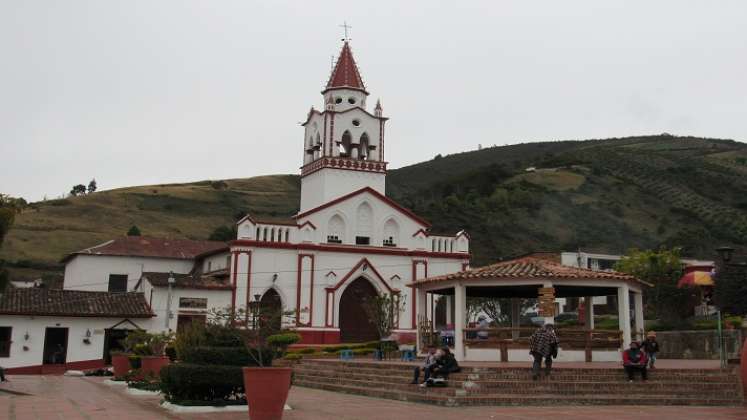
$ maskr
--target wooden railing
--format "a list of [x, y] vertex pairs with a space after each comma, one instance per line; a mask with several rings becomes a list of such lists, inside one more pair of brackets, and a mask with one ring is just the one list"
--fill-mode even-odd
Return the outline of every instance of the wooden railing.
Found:
[[[533, 327], [522, 327], [516, 328], [507, 327], [503, 328], [464, 328], [464, 341], [465, 347], [476, 348], [496, 348], [501, 350], [501, 361], [508, 361], [508, 349], [529, 349], [529, 338], [537, 329]], [[585, 350], [587, 363], [592, 361], [592, 350], [615, 350], [622, 347], [622, 332], [614, 330], [594, 330], [559, 328], [556, 332], [560, 340], [560, 346], [562, 350]]]

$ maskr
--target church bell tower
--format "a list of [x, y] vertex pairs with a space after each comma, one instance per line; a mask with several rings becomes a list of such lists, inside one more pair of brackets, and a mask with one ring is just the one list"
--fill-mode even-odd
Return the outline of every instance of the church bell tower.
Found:
[[381, 194], [385, 193], [386, 162], [384, 158], [384, 126], [386, 121], [380, 101], [377, 101], [373, 114], [366, 109], [368, 94], [353, 56], [347, 37], [326, 86], [322, 91], [324, 106], [322, 111], [311, 108], [304, 124], [304, 136], [303, 165], [301, 169], [301, 197], [300, 212], [305, 212], [337, 198], [366, 187], [372, 188]]

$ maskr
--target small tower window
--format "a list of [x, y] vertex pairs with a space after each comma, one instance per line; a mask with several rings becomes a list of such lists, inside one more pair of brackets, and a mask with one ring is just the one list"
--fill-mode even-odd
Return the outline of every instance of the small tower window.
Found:
[[337, 97], [336, 99], [335, 97], [335, 103], [337, 104], [341, 104], [343, 100], [341, 97]]
[[352, 105], [356, 103], [356, 99], [353, 97], [349, 97], [348, 99], [348, 103]]
[[360, 126], [360, 120], [356, 119], [355, 118], [352, 122], [353, 125], [357, 127]]

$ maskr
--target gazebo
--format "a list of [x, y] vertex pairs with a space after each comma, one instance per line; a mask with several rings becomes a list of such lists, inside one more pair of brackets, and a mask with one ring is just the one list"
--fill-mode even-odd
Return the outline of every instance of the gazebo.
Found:
[[[615, 272], [597, 271], [565, 266], [556, 261], [535, 256], [529, 256], [445, 275], [420, 279], [408, 284], [417, 292], [418, 346], [420, 350], [433, 341], [434, 329], [433, 310], [428, 310], [428, 294], [446, 295], [448, 319], [453, 311], [453, 341], [455, 357], [460, 361], [527, 361], [528, 339], [537, 327], [520, 327], [520, 299], [534, 298], [538, 299], [538, 315], [544, 318], [545, 323], [554, 323], [556, 298], [584, 297], [584, 322], [582, 327], [558, 327], [557, 331], [561, 341], [558, 361], [620, 361], [620, 351], [630, 345], [634, 332], [641, 338], [644, 331], [642, 288], [648, 284], [631, 275]], [[495, 328], [467, 328], [467, 297], [511, 298], [511, 327]], [[594, 329], [593, 297], [617, 295], [619, 330]], [[633, 303], [633, 315], [631, 318], [631, 299]]]

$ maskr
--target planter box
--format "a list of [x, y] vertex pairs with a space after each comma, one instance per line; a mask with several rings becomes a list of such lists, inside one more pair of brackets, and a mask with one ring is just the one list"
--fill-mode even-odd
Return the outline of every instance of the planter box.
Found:
[[161, 368], [169, 364], [171, 360], [166, 356], [143, 356], [141, 359], [142, 364], [141, 369], [143, 376], [147, 377], [149, 376], [156, 377], [160, 377], [160, 372]]
[[113, 376], [116, 378], [122, 378], [128, 373], [130, 369], [129, 354], [113, 354], [111, 355], [113, 371]]
[[291, 383], [291, 379], [292, 369], [281, 367], [244, 367], [243, 372], [245, 388], [249, 410], [249, 416], [251, 420], [278, 420], [282, 419], [283, 412], [287, 398]]

